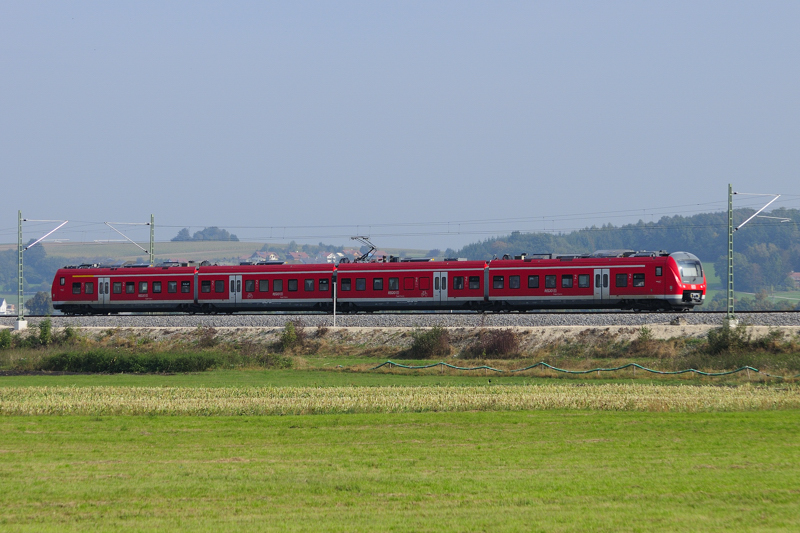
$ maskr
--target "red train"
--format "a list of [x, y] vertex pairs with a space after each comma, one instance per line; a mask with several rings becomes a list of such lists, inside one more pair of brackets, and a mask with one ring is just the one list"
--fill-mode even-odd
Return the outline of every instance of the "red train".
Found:
[[620, 251], [568, 256], [541, 255], [485, 261], [402, 261], [303, 265], [287, 264], [245, 264], [234, 266], [167, 264], [154, 266], [112, 267], [87, 265], [58, 269], [52, 287], [53, 307], [67, 314], [103, 314], [125, 312], [166, 312], [221, 313], [264, 311], [313, 311], [346, 313], [391, 310], [434, 310], [523, 311], [545, 309], [592, 309], [689, 310], [703, 303], [706, 291], [706, 281], [699, 258], [689, 253], [643, 252]]

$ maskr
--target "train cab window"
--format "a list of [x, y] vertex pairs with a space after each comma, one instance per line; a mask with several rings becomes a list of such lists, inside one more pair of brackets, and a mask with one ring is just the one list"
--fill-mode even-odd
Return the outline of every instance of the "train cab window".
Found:
[[215, 292], [218, 293], [224, 293], [225, 291], [225, 281], [223, 280], [215, 280], [214, 284], [215, 286]]
[[493, 289], [503, 289], [504, 287], [504, 276], [493, 276]]
[[168, 293], [177, 293], [177, 281], [168, 281], [167, 284], [167, 289]]
[[578, 287], [581, 288], [589, 288], [590, 286], [590, 275], [588, 274], [580, 274], [578, 277]]
[[[658, 276], [662, 276], [662, 268], [663, 267], [659, 266], [655, 268], [655, 275]], [[62, 279], [63, 281], [63, 278]]]
[[190, 293], [191, 291], [191, 281], [182, 281], [181, 284], [181, 292], [184, 293]]
[[356, 278], [356, 290], [359, 291], [365, 291], [366, 289], [366, 278]]
[[562, 275], [562, 279], [561, 284], [562, 288], [572, 288], [573, 286], [573, 276], [571, 275]]
[[627, 287], [627, 278], [628, 278], [627, 274], [616, 274], [616, 287]]
[[289, 292], [290, 291], [294, 292], [298, 290], [298, 280], [296, 279], [289, 279], [287, 284], [287, 288]]
[[389, 278], [388, 283], [388, 290], [392, 291], [396, 291], [399, 290], [399, 278], [395, 277], [393, 278]]
[[539, 276], [537, 275], [532, 275], [528, 276], [528, 288], [539, 288]]
[[152, 292], [155, 293], [161, 293], [162, 291], [162, 282], [158, 281], [154, 281], [152, 284]]
[[122, 283], [120, 282], [114, 282], [112, 286], [113, 293], [116, 294], [121, 294], [122, 292]]
[[63, 286], [65, 285], [65, 277], [60, 277], [60, 285]]
[[211, 281], [209, 280], [202, 280], [201, 283], [201, 292], [204, 293], [210, 293], [211, 291]]
[[314, 291], [314, 280], [312, 279], [305, 279], [304, 282], [304, 291], [309, 292]]
[[148, 282], [144, 281], [140, 282], [139, 283], [139, 293], [142, 294], [147, 294], [148, 290]]
[[81, 283], [79, 282], [73, 282], [72, 287], [72, 293], [75, 294], [80, 294], [81, 292]]
[[378, 291], [383, 290], [383, 278], [374, 278], [373, 281], [373, 290]]
[[430, 290], [430, 278], [426, 277], [420, 277], [419, 280], [419, 286], [420, 290]]
[[453, 289], [456, 290], [460, 290], [464, 289], [464, 277], [460, 276], [457, 276], [453, 277]]
[[472, 290], [480, 289], [480, 277], [478, 276], [470, 276], [469, 279], [469, 289], [474, 289]]
[[330, 291], [329, 286], [329, 280], [327, 279], [320, 279], [318, 284], [319, 290], [319, 291], [324, 292]]
[[259, 292], [269, 292], [269, 281], [265, 279], [261, 279], [263, 280], [259, 280]]
[[340, 289], [343, 291], [350, 291], [351, 289], [351, 279], [349, 278], [342, 278], [340, 282]]
[[645, 274], [641, 273], [637, 274], [633, 274], [633, 287], [644, 287], [645, 285]]
[[126, 294], [135, 294], [135, 282], [126, 282], [125, 286], [125, 290]]
[[93, 294], [94, 292], [94, 283], [92, 282], [86, 282], [85, 285], [85, 294]]
[[509, 288], [512, 289], [519, 289], [520, 287], [520, 276], [516, 275], [512, 276], [509, 276]]
[[255, 280], [245, 280], [245, 292], [254, 292], [255, 290]]
[[546, 275], [545, 278], [545, 288], [556, 288], [556, 276], [554, 275]]
[[283, 280], [277, 279], [273, 281], [273, 292], [283, 292]]
[[413, 290], [415, 285], [413, 277], [405, 277], [404, 280], [404, 290]]

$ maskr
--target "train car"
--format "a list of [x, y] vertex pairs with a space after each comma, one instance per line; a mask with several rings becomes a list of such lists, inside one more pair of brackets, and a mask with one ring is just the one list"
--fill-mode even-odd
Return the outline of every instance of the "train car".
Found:
[[485, 273], [487, 265], [485, 261], [426, 261], [422, 262], [357, 263], [340, 263], [337, 268], [337, 310], [344, 312], [372, 311], [379, 310], [480, 309], [485, 302]]
[[562, 309], [607, 309], [611, 308], [641, 310], [687, 310], [703, 303], [707, 285], [698, 257], [685, 252], [667, 253], [600, 252], [589, 256], [567, 256], [552, 258], [494, 260], [489, 263], [487, 290], [488, 309], [495, 310]]

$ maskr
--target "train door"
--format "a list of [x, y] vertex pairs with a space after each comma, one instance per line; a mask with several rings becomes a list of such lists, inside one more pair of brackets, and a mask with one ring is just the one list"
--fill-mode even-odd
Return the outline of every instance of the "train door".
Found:
[[110, 296], [109, 292], [110, 284], [110, 278], [106, 277], [97, 278], [98, 288], [97, 286], [98, 296], [98, 301], [100, 305], [106, 305], [110, 304]]
[[597, 300], [608, 299], [610, 296], [610, 269], [594, 269], [594, 299]]
[[242, 300], [242, 275], [229, 275], [229, 303], [240, 303]]
[[443, 302], [447, 302], [447, 272], [434, 272], [434, 302], [438, 303]]

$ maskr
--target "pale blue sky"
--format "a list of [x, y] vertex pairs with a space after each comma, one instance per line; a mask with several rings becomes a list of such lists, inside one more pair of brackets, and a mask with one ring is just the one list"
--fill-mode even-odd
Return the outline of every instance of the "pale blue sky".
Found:
[[[565, 229], [725, 208], [727, 182], [744, 191], [787, 193], [783, 206], [800, 208], [800, 2], [134, 2], [4, 2], [0, 4], [0, 172], [3, 214], [0, 242], [14, 242], [17, 209], [27, 217], [81, 221], [144, 221], [156, 214], [158, 240], [170, 239], [183, 226], [217, 225], [254, 240], [346, 243], [342, 235], [371, 234], [380, 247], [456, 248], [496, 232]], [[64, 239], [115, 238], [99, 226], [70, 222]], [[400, 226], [412, 222], [453, 222], [442, 225]]]

